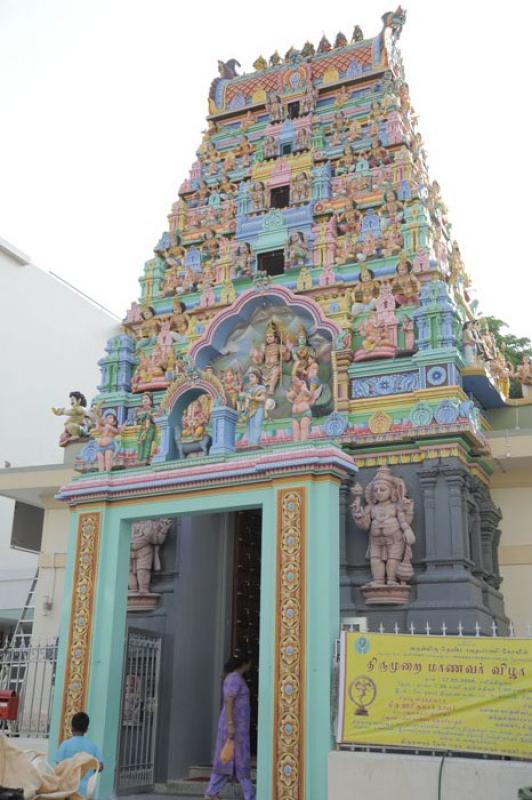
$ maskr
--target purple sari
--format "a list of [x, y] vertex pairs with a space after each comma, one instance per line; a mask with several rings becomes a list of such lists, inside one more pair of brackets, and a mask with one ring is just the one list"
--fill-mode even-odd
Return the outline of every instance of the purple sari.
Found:
[[[230, 777], [234, 776], [238, 779], [249, 779], [251, 772], [250, 739], [250, 708], [249, 689], [245, 680], [238, 672], [232, 672], [226, 676], [223, 686], [223, 694], [224, 704], [219, 718], [213, 770], [216, 774]], [[234, 698], [233, 711], [233, 719], [235, 730], [235, 748], [234, 759], [226, 764], [222, 764], [219, 757], [222, 749], [228, 737], [225, 702], [228, 697]]]

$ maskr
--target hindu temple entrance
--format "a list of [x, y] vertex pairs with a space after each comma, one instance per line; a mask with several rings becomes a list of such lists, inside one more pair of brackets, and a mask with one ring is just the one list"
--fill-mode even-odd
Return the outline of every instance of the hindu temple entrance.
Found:
[[[164, 542], [158, 548], [159, 567], [151, 573], [149, 607], [141, 607], [146, 600], [130, 590], [128, 596], [128, 641], [122, 689], [122, 704], [119, 752], [118, 790], [150, 789], [156, 784], [164, 784], [177, 791], [192, 778], [197, 789], [201, 777], [208, 777], [216, 739], [217, 722], [222, 700], [223, 665], [231, 653], [247, 652], [254, 665], [247, 678], [250, 688], [251, 712], [251, 749], [254, 757], [257, 752], [259, 633], [261, 558], [261, 511], [256, 508], [226, 513], [186, 515], [158, 523], [168, 528]], [[149, 532], [151, 521], [145, 520], [132, 525], [132, 543], [144, 530]]]

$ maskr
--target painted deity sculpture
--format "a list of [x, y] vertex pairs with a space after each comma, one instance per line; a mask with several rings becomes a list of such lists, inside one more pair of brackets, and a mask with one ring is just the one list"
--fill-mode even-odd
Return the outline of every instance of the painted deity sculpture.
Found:
[[96, 416], [96, 423], [91, 432], [91, 436], [93, 437], [96, 444], [96, 456], [98, 471], [102, 472], [111, 470], [113, 465], [114, 456], [117, 449], [117, 444], [116, 440], [124, 428], [119, 426], [117, 416], [112, 412], [107, 412], [103, 414], [97, 409]]
[[312, 413], [311, 409], [318, 397], [322, 386], [312, 385], [310, 371], [308, 375], [308, 380], [305, 380], [299, 372], [293, 373], [291, 385], [286, 395], [291, 404], [292, 420], [292, 436], [294, 441], [302, 441], [308, 439], [312, 421]]
[[373, 271], [370, 269], [363, 267], [360, 271], [359, 279], [352, 289], [351, 298], [352, 298], [351, 313], [354, 318], [361, 314], [372, 310], [375, 308], [380, 289], [380, 282], [376, 280]]
[[161, 567], [159, 550], [165, 541], [172, 522], [172, 519], [159, 519], [157, 520], [145, 520], [137, 521], [132, 524], [129, 575], [128, 587], [130, 593], [147, 595], [152, 594], [150, 590], [152, 571], [160, 571]]
[[420, 285], [418, 280], [412, 272], [412, 266], [410, 262], [401, 258], [396, 267], [396, 276], [392, 284], [392, 291], [398, 305], [404, 306], [419, 305], [419, 297]]
[[251, 359], [253, 363], [261, 368], [260, 378], [264, 377], [267, 389], [268, 396], [273, 397], [281, 378], [283, 362], [291, 361], [291, 354], [286, 345], [281, 342], [281, 338], [278, 326], [274, 322], [270, 322], [267, 327], [264, 340], [264, 344], [258, 347], [254, 347], [251, 352]]
[[308, 248], [304, 234], [300, 232], [294, 232], [290, 234], [289, 239], [285, 247], [285, 268], [288, 270], [300, 268], [308, 261], [309, 255]]
[[70, 408], [52, 408], [52, 413], [57, 416], [67, 416], [68, 418], [64, 425], [64, 429], [59, 441], [59, 446], [64, 447], [72, 441], [86, 438], [94, 422], [92, 414], [87, 408], [87, 402], [85, 397], [80, 391], [73, 391], [69, 394], [70, 404]]
[[155, 439], [157, 428], [155, 421], [155, 412], [154, 412], [152, 395], [146, 392], [142, 396], [141, 401], [141, 405], [136, 414], [136, 423], [138, 427], [137, 442], [137, 464], [149, 464], [151, 460], [153, 447]]
[[212, 441], [207, 429], [210, 419], [212, 401], [209, 395], [203, 394], [191, 401], [183, 412], [179, 426], [175, 429], [175, 442], [180, 460], [191, 454], [197, 454], [208, 455]]
[[393, 475], [388, 467], [381, 467], [364, 490], [358, 483], [351, 490], [352, 497], [351, 512], [355, 523], [361, 530], [369, 531], [369, 545], [367, 555], [370, 561], [372, 581], [367, 588], [379, 589], [406, 583], [413, 577], [412, 556], [412, 547], [415, 542], [415, 535], [411, 526], [414, 514], [414, 502], [408, 497], [404, 480]]
[[247, 384], [242, 394], [240, 404], [240, 419], [246, 423], [246, 436], [248, 444], [252, 446], [258, 445], [260, 441], [265, 414], [265, 409], [268, 393], [267, 387], [264, 385], [262, 371], [256, 368], [249, 368], [247, 375]]

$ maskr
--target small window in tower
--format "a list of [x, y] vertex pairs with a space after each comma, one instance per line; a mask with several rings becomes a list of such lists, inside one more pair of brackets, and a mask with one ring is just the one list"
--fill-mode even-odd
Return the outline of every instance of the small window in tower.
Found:
[[270, 207], [272, 208], [281, 209], [289, 206], [290, 198], [290, 189], [288, 185], [276, 187], [271, 189], [270, 196]]
[[287, 155], [291, 154], [292, 150], [292, 146], [291, 143], [286, 143], [281, 146], [281, 155]]
[[295, 119], [299, 117], [300, 113], [300, 105], [299, 101], [295, 101], [297, 102], [288, 103], [287, 107], [288, 119]]
[[269, 252], [258, 254], [257, 265], [259, 271], [263, 271], [272, 276], [279, 275], [284, 273], [284, 252], [282, 249]]

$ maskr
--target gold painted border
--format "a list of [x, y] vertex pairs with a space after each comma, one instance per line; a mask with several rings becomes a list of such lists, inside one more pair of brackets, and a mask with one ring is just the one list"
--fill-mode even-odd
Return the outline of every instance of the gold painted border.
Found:
[[88, 691], [88, 682], [90, 647], [91, 641], [101, 521], [100, 513], [84, 513], [79, 516], [77, 534], [77, 540], [72, 589], [71, 611], [66, 660], [62, 708], [60, 724], [60, 736], [62, 740], [71, 736], [71, 718], [76, 712], [85, 710]]
[[302, 487], [279, 490], [277, 497], [276, 596], [275, 676], [274, 686], [273, 775], [272, 800], [304, 800], [305, 792], [304, 756], [305, 669], [306, 567], [306, 489]]

